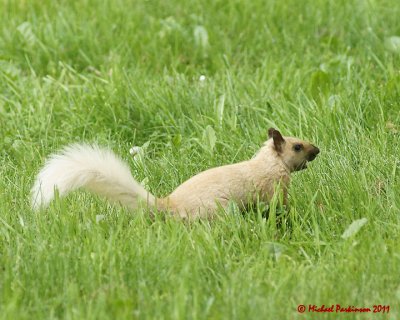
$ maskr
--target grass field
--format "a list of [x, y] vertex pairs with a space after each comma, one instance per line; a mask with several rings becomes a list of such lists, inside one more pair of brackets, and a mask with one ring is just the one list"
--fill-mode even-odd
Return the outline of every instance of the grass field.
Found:
[[[400, 313], [400, 37], [400, 3], [396, 0], [346, 0], [163, 1], [86, 0], [80, 1], [0, 1], [0, 319], [7, 319], [356, 319], [400, 319]], [[278, 228], [258, 212], [224, 214], [215, 221], [200, 221], [190, 224], [162, 219], [150, 220], [144, 212], [131, 212], [84, 192], [76, 192], [39, 212], [30, 210], [29, 192], [35, 176], [47, 155], [72, 142], [96, 142], [111, 148], [129, 163], [134, 176], [158, 196], [166, 195], [187, 178], [204, 169], [251, 158], [264, 140], [270, 126], [278, 127], [283, 134], [297, 136], [315, 143], [321, 150], [320, 156], [304, 171], [294, 174], [290, 192], [291, 210], [283, 214], [288, 223]], [[333, 305], [373, 308], [373, 304], [390, 306], [390, 313], [308, 313], [309, 305]], [[132, 145], [145, 146], [144, 161], [133, 161], [128, 152]], [[308, 309], [303, 315], [296, 310], [301, 303]], [[349, 227], [355, 220], [359, 228]]]

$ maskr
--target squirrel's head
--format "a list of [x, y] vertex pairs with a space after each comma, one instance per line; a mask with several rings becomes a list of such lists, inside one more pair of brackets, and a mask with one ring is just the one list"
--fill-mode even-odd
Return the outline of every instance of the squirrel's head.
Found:
[[313, 161], [320, 152], [319, 148], [308, 142], [303, 141], [297, 138], [291, 137], [283, 137], [279, 131], [271, 127], [268, 131], [268, 135], [271, 140], [272, 138], [272, 146], [284, 163], [288, 168], [291, 172], [306, 169], [308, 161]]

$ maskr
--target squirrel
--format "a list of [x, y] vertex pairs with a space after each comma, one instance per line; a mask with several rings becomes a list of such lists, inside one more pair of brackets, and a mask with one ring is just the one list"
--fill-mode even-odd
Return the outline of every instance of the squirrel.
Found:
[[197, 174], [180, 185], [169, 195], [163, 198], [157, 198], [149, 192], [132, 177], [129, 167], [111, 151], [95, 146], [83, 144], [77, 144], [66, 147], [61, 153], [52, 155], [47, 161], [39, 173], [31, 190], [32, 200], [32, 207], [36, 210], [49, 204], [54, 197], [56, 188], [60, 196], [64, 196], [75, 189], [84, 188], [94, 193], [105, 197], [109, 200], [134, 209], [144, 203], [152, 211], [166, 211], [177, 217], [187, 218], [212, 217], [220, 207], [227, 208], [231, 200], [241, 206], [251, 205], [258, 200], [270, 203], [279, 184], [283, 193], [283, 204], [287, 204], [288, 190], [291, 172], [307, 169], [307, 162], [314, 160], [320, 152], [319, 148], [308, 142], [292, 137], [283, 137], [278, 130], [271, 127], [268, 131], [268, 139], [252, 159], [234, 164], [212, 168]]

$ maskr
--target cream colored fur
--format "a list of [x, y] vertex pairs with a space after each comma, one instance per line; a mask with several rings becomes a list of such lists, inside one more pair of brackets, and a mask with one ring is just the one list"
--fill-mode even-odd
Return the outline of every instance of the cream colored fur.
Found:
[[65, 196], [71, 191], [83, 187], [92, 192], [106, 197], [113, 202], [118, 202], [130, 208], [136, 208], [139, 201], [144, 201], [151, 205], [155, 205], [155, 198], [133, 179], [129, 167], [109, 150], [102, 149], [96, 146], [75, 144], [66, 148], [59, 154], [52, 155], [47, 161], [45, 165], [39, 173], [37, 177], [31, 192], [32, 196], [32, 205], [34, 209], [47, 206], [54, 197], [56, 188], [61, 196]]
[[[84, 145], [73, 145], [64, 149], [60, 154], [52, 155], [39, 173], [32, 189], [32, 204], [35, 209], [47, 206], [54, 197], [56, 188], [62, 197], [74, 189], [83, 188], [131, 208], [137, 208], [140, 202], [144, 203], [152, 210], [156, 209], [170, 212], [175, 216], [192, 218], [210, 216], [214, 214], [219, 207], [226, 208], [231, 200], [241, 206], [245, 206], [259, 200], [269, 202], [274, 194], [275, 188], [279, 184], [284, 194], [284, 202], [287, 203], [287, 191], [290, 181], [290, 173], [299, 170], [306, 168], [307, 161], [312, 161], [320, 150], [309, 143], [290, 137], [283, 138], [277, 130], [270, 129], [270, 138], [263, 146], [255, 157], [250, 160], [234, 164], [213, 168], [200, 173], [191, 178], [179, 186], [168, 197], [157, 199], [134, 180], [127, 165], [109, 150], [102, 149], [96, 146]], [[302, 149], [298, 151], [293, 150], [296, 144], [301, 144]]]
[[285, 166], [276, 153], [272, 149], [272, 144], [270, 140], [259, 152], [253, 159], [235, 164], [213, 168], [200, 173], [183, 183], [165, 199], [163, 199], [163, 207], [178, 214], [182, 217], [207, 216], [217, 210], [218, 206], [226, 208], [230, 200], [244, 207], [259, 200], [269, 202], [274, 194], [274, 188], [281, 182], [281, 187], [285, 190], [290, 181], [290, 169]]

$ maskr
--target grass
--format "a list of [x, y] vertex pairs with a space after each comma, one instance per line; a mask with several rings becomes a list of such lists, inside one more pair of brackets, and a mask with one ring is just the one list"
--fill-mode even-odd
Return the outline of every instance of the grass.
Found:
[[[1, 0], [0, 5], [0, 240], [0, 319], [68, 319], [309, 319], [398, 319], [400, 315], [400, 190], [399, 175], [400, 93], [399, 4], [396, 0], [370, 1], [273, 1], [123, 1], [13, 1]], [[255, 212], [225, 215], [213, 222], [199, 221], [190, 225], [177, 221], [149, 220], [145, 212], [130, 212], [81, 191], [53, 203], [49, 209], [36, 213], [30, 209], [29, 192], [34, 178], [47, 155], [68, 143], [83, 141], [107, 145], [128, 161], [134, 176], [158, 196], [167, 194], [183, 181], [203, 169], [250, 158], [266, 138], [269, 126], [279, 128], [283, 134], [297, 136], [314, 142], [323, 152], [307, 171], [294, 174], [290, 192], [291, 210], [284, 215], [291, 226], [278, 228]], [[298, 304], [369, 307], [389, 304], [390, 314], [355, 313], [340, 314], [297, 312]], [[127, 152], [132, 145], [146, 146], [144, 162], [134, 162]], [[352, 222], [366, 217], [367, 223], [348, 238], [341, 237]]]

